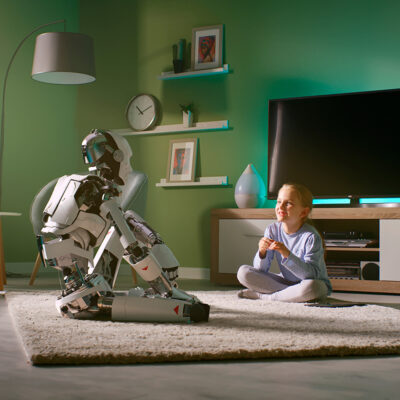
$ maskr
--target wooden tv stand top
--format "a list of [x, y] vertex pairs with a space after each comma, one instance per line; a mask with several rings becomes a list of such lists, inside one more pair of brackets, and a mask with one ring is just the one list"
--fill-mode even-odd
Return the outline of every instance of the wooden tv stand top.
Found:
[[[344, 208], [314, 208], [311, 214], [311, 218], [318, 219], [400, 219], [400, 207], [384, 207]], [[268, 219], [275, 218], [275, 210], [271, 208], [261, 208], [257, 209], [253, 208], [244, 209], [232, 208], [227, 208], [223, 209], [214, 209], [211, 211], [211, 215], [220, 219]]]

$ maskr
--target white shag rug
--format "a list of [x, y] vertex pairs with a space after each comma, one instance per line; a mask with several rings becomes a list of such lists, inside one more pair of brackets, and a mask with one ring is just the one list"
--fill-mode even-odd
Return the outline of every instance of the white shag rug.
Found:
[[190, 324], [114, 322], [65, 319], [59, 316], [54, 305], [57, 292], [42, 292], [6, 293], [8, 307], [29, 359], [34, 364], [115, 364], [215, 360], [296, 357], [395, 354], [400, 354], [400, 310], [374, 305], [333, 308], [309, 307], [303, 304], [297, 304], [239, 299], [236, 291], [192, 292], [202, 301], [211, 305], [210, 322]]

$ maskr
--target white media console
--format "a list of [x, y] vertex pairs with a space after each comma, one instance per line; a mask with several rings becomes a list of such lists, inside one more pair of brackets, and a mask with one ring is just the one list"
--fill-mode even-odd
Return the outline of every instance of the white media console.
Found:
[[[320, 231], [356, 231], [369, 233], [378, 238], [377, 247], [369, 248], [327, 247], [327, 260], [346, 260], [379, 262], [380, 274], [380, 280], [331, 279], [333, 290], [400, 294], [400, 207], [392, 208], [315, 208], [312, 212], [312, 220]], [[273, 209], [214, 209], [211, 213], [211, 269], [210, 273], [211, 281], [220, 284], [238, 284], [236, 277], [236, 271], [241, 264], [251, 264], [258, 247], [258, 242], [268, 224], [275, 221], [275, 213]]]

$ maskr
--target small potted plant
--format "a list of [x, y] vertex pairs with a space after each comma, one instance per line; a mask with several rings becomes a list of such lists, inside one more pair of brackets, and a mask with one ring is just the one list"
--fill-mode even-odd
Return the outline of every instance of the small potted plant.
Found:
[[185, 105], [180, 104], [181, 109], [183, 114], [183, 123], [184, 127], [192, 127], [193, 125], [193, 103], [189, 103], [191, 104]]

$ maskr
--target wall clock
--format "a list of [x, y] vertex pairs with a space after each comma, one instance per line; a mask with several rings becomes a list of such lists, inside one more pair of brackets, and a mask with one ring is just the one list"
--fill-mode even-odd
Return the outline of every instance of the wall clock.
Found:
[[154, 96], [147, 94], [139, 94], [131, 99], [128, 104], [126, 111], [126, 116], [129, 123], [132, 128], [136, 131], [142, 131], [147, 130], [152, 128], [159, 122], [160, 118], [160, 106], [158, 100]]

